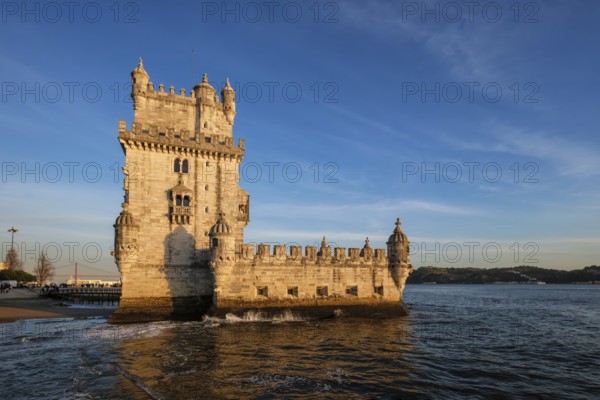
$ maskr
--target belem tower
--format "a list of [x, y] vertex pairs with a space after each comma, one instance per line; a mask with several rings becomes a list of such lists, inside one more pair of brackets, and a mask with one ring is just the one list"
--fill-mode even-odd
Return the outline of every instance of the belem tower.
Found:
[[297, 246], [244, 244], [244, 229], [250, 221], [250, 196], [239, 185], [239, 168], [244, 156], [244, 139], [234, 143], [233, 128], [236, 112], [235, 92], [227, 81], [219, 97], [205, 75], [189, 94], [183, 88], [177, 94], [173, 86], [167, 89], [161, 83], [156, 90], [140, 59], [139, 65], [131, 72], [134, 120], [129, 130], [124, 120], [119, 121], [119, 141], [125, 154], [124, 203], [115, 224], [115, 261], [122, 275], [122, 296], [119, 308], [112, 318], [113, 322], [143, 321], [173, 318], [198, 318], [207, 313], [221, 314], [257, 309], [268, 313], [286, 310], [326, 315], [338, 310], [359, 314], [381, 312], [404, 315], [408, 312], [401, 299], [405, 282], [412, 269], [409, 256], [409, 242], [398, 220], [385, 249], [372, 249], [367, 238], [363, 248], [330, 248], [324, 237], [320, 246]]

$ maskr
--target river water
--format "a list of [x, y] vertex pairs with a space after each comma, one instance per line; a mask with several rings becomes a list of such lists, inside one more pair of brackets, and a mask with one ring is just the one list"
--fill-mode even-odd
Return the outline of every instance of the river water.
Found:
[[353, 318], [342, 316], [333, 319], [314, 321], [289, 313], [268, 321], [255, 314], [194, 322], [167, 322], [114, 326], [102, 318], [29, 320], [0, 325], [0, 396], [4, 399], [103, 399], [126, 398], [134, 399], [307, 398], [317, 399], [410, 398], [506, 398], [591, 399], [600, 398], [600, 285], [408, 285], [403, 294], [412, 314], [407, 317], [383, 318]]

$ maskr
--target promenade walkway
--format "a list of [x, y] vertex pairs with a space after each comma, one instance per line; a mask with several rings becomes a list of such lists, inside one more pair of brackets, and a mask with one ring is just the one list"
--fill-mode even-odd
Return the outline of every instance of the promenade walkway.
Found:
[[27, 289], [12, 289], [7, 293], [0, 294], [0, 323], [13, 322], [21, 319], [44, 318], [77, 318], [95, 316], [109, 317], [114, 311], [113, 309], [99, 308], [84, 308], [70, 307], [62, 305], [60, 301], [39, 296], [35, 291]]

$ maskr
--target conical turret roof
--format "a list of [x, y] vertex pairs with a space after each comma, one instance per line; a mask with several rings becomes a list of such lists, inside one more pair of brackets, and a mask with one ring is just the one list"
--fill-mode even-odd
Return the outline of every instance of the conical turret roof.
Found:
[[117, 218], [114, 225], [115, 227], [120, 226], [133, 226], [135, 225], [135, 221], [132, 214], [125, 207]]
[[215, 235], [230, 234], [232, 233], [232, 230], [229, 224], [224, 220], [224, 216], [223, 213], [219, 213], [219, 216], [215, 224], [210, 228], [210, 232], [209, 232], [211, 236]]
[[401, 228], [401, 223], [399, 218], [397, 218], [396, 222], [396, 226], [393, 232], [390, 236], [388, 240], [388, 243], [400, 243], [407, 242], [408, 240], [407, 236], [404, 234]]
[[142, 56], [141, 58], [140, 56], [138, 66], [132, 71], [131, 75], [133, 76], [137, 74], [141, 74], [147, 76], [145, 77], [149, 77], [148, 73], [145, 70], [143, 66]]

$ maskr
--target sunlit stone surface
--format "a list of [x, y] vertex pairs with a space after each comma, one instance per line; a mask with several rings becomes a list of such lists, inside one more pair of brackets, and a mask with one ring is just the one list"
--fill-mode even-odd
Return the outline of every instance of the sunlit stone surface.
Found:
[[132, 73], [133, 123], [129, 130], [125, 121], [119, 121], [119, 140], [126, 157], [123, 210], [115, 223], [115, 260], [122, 274], [123, 290], [121, 304], [111, 321], [155, 320], [169, 318], [198, 318], [208, 312], [223, 315], [230, 311], [258, 308], [273, 313], [289, 308], [305, 313], [330, 315], [340, 308], [356, 314], [388, 313], [394, 315], [404, 315], [408, 312], [401, 299], [406, 279], [412, 268], [409, 257], [409, 240], [402, 231], [399, 219], [387, 243], [387, 249], [372, 249], [367, 238], [363, 248], [331, 248], [324, 237], [319, 247], [252, 245], [243, 243], [244, 229], [249, 222], [249, 194], [239, 187], [239, 168], [244, 156], [244, 139], [234, 146], [233, 127], [236, 112], [235, 93], [227, 81], [219, 97], [205, 75], [188, 95], [183, 88], [177, 94], [172, 86], [167, 91], [161, 83], [156, 91], [141, 61]]

